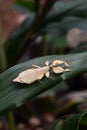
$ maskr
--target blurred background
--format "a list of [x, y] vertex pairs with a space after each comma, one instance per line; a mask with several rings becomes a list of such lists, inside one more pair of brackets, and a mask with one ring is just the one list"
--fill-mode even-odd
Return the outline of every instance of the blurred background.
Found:
[[[0, 0], [0, 71], [1, 73], [5, 70], [15, 65], [37, 57], [48, 55], [62, 54], [66, 54], [82, 52], [87, 52], [87, 4], [86, 0], [80, 1], [82, 0], [49, 0], [51, 1], [43, 0]], [[87, 110], [87, 74], [84, 74], [71, 79], [66, 81], [64, 81], [59, 84], [52, 89], [47, 91], [36, 98], [30, 102], [28, 102], [15, 110], [14, 111], [14, 121], [16, 125], [14, 130], [50, 130], [51, 127], [58, 118], [64, 119], [69, 115], [73, 113], [78, 113]], [[0, 130], [9, 130], [9, 122], [8, 115], [7, 114], [0, 116]]]

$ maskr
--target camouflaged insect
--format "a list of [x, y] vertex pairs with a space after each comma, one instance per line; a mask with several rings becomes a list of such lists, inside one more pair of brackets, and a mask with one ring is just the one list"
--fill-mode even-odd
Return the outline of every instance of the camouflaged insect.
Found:
[[43, 67], [36, 66], [38, 65], [33, 65], [34, 68], [30, 69], [28, 69], [20, 73], [19, 73], [18, 77], [13, 80], [13, 82], [18, 82], [23, 83], [30, 84], [38, 80], [41, 80], [44, 76], [49, 77], [50, 73], [49, 72], [50, 66], [48, 66], [48, 62], [44, 63], [47, 65]]
[[[58, 60], [54, 60], [51, 65], [49, 65], [49, 61], [46, 61], [45, 64], [47, 66], [42, 67], [35, 65], [31, 65], [35, 68], [28, 69], [18, 74], [20, 75], [16, 76], [18, 77], [14, 79], [13, 82], [17, 82], [22, 83], [30, 84], [38, 80], [38, 81], [41, 80], [45, 75], [47, 78], [50, 77], [50, 69], [52, 69], [54, 73], [61, 73], [66, 72], [71, 70], [69, 69], [68, 70], [69, 67], [68, 63], [67, 63], [64, 61]], [[65, 64], [68, 68], [66, 69], [62, 68], [64, 67], [58, 66], [62, 64]]]

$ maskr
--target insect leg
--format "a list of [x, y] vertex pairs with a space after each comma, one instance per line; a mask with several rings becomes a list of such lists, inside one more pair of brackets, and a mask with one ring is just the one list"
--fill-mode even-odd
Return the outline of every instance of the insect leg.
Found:
[[47, 66], [49, 66], [49, 61], [46, 61], [45, 64]]
[[69, 64], [68, 63], [64, 61], [63, 63], [67, 66], [69, 67]]
[[72, 71], [70, 69], [66, 69], [63, 71], [67, 72]]
[[34, 64], [31, 65], [35, 68], [41, 68], [41, 67]]
[[50, 76], [50, 72], [48, 72], [44, 75], [48, 78], [50, 78], [54, 80], [54, 78]]
[[40, 80], [37, 81], [42, 84], [43, 82]]
[[50, 72], [49, 71], [45, 73], [45, 76], [48, 78], [50, 76]]

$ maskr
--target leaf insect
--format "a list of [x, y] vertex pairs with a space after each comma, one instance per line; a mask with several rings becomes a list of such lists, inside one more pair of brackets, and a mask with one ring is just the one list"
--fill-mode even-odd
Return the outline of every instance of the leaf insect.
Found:
[[38, 80], [41, 80], [44, 76], [49, 77], [50, 75], [49, 71], [50, 69], [49, 62], [48, 61], [46, 62], [45, 63], [46, 66], [42, 67], [35, 65], [31, 65], [35, 68], [29, 69], [28, 69], [20, 73], [19, 73], [18, 77], [13, 80], [13, 82], [17, 82], [22, 83], [30, 84]]
[[38, 80], [38, 81], [41, 80], [45, 75], [48, 79], [50, 76], [50, 70], [52, 69], [54, 73], [60, 73], [70, 71], [70, 69], [65, 69], [58, 65], [64, 64], [69, 68], [68, 62], [67, 64], [65, 61], [58, 60], [54, 60], [51, 65], [49, 65], [49, 61], [47, 61], [46, 60], [45, 65], [46, 66], [42, 67], [35, 65], [31, 65], [35, 68], [28, 69], [18, 74], [20, 75], [16, 76], [18, 77], [14, 79], [13, 82], [17, 82], [22, 83], [30, 84]]

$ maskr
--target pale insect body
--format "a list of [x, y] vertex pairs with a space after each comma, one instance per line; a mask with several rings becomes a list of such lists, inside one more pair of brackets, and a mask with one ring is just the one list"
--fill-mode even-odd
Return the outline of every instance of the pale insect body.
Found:
[[54, 60], [51, 65], [49, 65], [49, 61], [46, 61], [45, 64], [47, 66], [42, 67], [35, 65], [31, 65], [35, 68], [29, 69], [28, 69], [18, 74], [20, 75], [16, 76], [18, 77], [14, 79], [13, 82], [17, 82], [22, 83], [30, 84], [38, 80], [40, 80], [45, 76], [48, 78], [50, 75], [50, 69], [52, 69], [54, 73], [61, 73], [66, 72], [71, 70], [67, 68], [68, 69], [65, 69], [59, 66], [59, 65], [64, 64], [68, 67], [69, 67], [68, 63], [67, 63], [64, 61], [58, 60]]
[[44, 76], [49, 77], [49, 70], [50, 68], [47, 63], [45, 64], [48, 66], [40, 67], [36, 65], [34, 65], [32, 66], [36, 68], [28, 69], [26, 70], [20, 73], [19, 73], [18, 77], [13, 80], [13, 82], [18, 82], [23, 83], [30, 84], [38, 80], [41, 80]]

